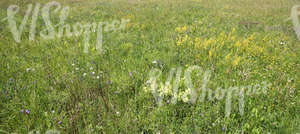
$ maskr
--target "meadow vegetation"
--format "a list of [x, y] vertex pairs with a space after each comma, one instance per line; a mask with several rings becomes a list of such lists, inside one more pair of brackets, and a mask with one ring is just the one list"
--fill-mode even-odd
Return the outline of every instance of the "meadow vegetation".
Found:
[[[16, 17], [19, 25], [23, 18], [28, 4], [42, 3], [42, 5], [51, 1], [33, 0], [0, 0], [0, 133], [27, 133], [34, 130], [38, 130], [42, 133], [50, 129], [55, 129], [63, 133], [143, 133], [147, 134], [156, 133], [267, 133], [300, 133], [299, 62], [299, 54], [300, 42], [297, 38], [291, 21], [284, 21], [289, 17], [292, 6], [300, 3], [295, 0], [150, 0], [56, 0], [64, 6], [69, 6], [71, 10], [66, 22], [72, 25], [77, 22], [84, 23], [130, 19], [124, 30], [103, 32], [103, 53], [98, 52], [95, 45], [90, 45], [88, 53], [84, 53], [82, 44], [83, 36], [75, 37], [65, 37], [46, 40], [37, 35], [34, 41], [29, 41], [29, 23], [24, 29], [21, 43], [17, 43], [10, 32], [7, 21], [1, 21], [6, 15], [8, 6], [14, 4], [21, 7], [20, 11]], [[229, 87], [247, 85], [253, 86], [265, 82], [271, 83], [266, 94], [262, 94], [245, 96], [245, 109], [243, 117], [238, 112], [238, 101], [232, 101], [232, 111], [229, 117], [225, 117], [225, 100], [207, 99], [203, 102], [198, 100], [192, 104], [185, 102], [186, 98], [179, 99], [175, 105], [164, 100], [164, 105], [158, 106], [151, 92], [147, 92], [147, 83], [151, 69], [156, 68], [162, 70], [160, 82], [165, 82], [171, 69], [180, 67], [184, 70], [193, 65], [199, 66], [205, 70], [211, 70], [211, 76], [207, 86], [214, 91], [218, 87], [225, 89]], [[37, 32], [45, 27], [43, 20], [39, 15], [37, 27]], [[197, 87], [201, 86], [201, 78], [193, 75], [193, 81]], [[52, 13], [51, 19], [54, 23], [59, 21], [59, 13]], [[96, 44], [96, 34], [91, 34], [90, 44]], [[185, 92], [186, 88], [182, 83], [178, 90]]]

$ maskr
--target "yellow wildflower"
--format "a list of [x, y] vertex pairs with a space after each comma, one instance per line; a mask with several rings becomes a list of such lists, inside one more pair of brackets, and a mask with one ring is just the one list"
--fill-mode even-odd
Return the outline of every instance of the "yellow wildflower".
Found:
[[229, 53], [226, 57], [225, 55], [225, 60], [228, 61], [230, 61], [231, 53]]
[[211, 48], [209, 52], [209, 57], [211, 58], [213, 56]]
[[255, 33], [254, 33], [248, 38], [250, 41], [254, 40]]
[[187, 27], [185, 25], [182, 29], [182, 31], [186, 31], [187, 29]]
[[236, 37], [234, 36], [232, 36], [231, 39], [233, 41], [235, 41]]
[[233, 66], [237, 66], [239, 63], [241, 59], [241, 57], [239, 55], [232, 63]]
[[185, 35], [184, 39], [183, 37], [183, 42], [187, 41], [189, 37], [187, 36], [189, 35]]
[[196, 44], [200, 43], [200, 38], [198, 37], [195, 38], [195, 42]]
[[225, 32], [221, 32], [220, 35], [220, 36], [223, 40], [226, 36]]
[[235, 44], [235, 45], [238, 49], [241, 45], [241, 42], [239, 41], [238, 40]]
[[176, 27], [175, 31], [181, 33], [185, 32], [187, 29], [187, 27], [185, 26], [181, 27]]
[[204, 48], [206, 49], [208, 46], [212, 41], [213, 40], [209, 39], [207, 41], [207, 38], [204, 42]]
[[235, 33], [236, 29], [234, 28], [232, 28], [232, 32], [230, 33]]
[[195, 39], [195, 43], [194, 43], [196, 48], [200, 48], [201, 42], [199, 37], [196, 37]]
[[187, 35], [186, 34], [183, 38], [181, 37], [177, 38], [177, 45], [180, 46], [181, 46], [183, 42], [187, 42], [185, 41], [189, 40], [189, 36]]

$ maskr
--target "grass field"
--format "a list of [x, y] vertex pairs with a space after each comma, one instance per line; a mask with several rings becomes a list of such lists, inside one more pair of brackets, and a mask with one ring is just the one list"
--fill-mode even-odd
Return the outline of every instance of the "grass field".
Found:
[[[70, 11], [65, 23], [73, 25], [77, 22], [83, 24], [95, 22], [106, 22], [110, 23], [114, 20], [130, 20], [122, 30], [104, 30], [103, 34], [102, 53], [98, 52], [96, 48], [97, 34], [91, 33], [88, 53], [84, 52], [84, 36], [70, 37], [65, 36], [52, 39], [43, 39], [39, 33], [46, 26], [41, 14], [37, 18], [37, 32], [34, 40], [29, 40], [31, 16], [24, 28], [20, 43], [17, 43], [6, 20], [8, 7], [14, 4], [19, 6], [21, 10], [14, 16], [18, 26], [22, 21], [27, 9], [27, 4], [41, 4], [41, 8], [50, 1], [34, 0], [0, 0], [0, 133], [16, 133], [21, 134], [36, 131], [44, 133], [51, 129], [64, 133], [81, 134], [85, 133], [128, 134], [142, 133], [149, 134], [163, 134], [234, 133], [262, 133], [295, 134], [300, 133], [299, 60], [299, 53], [300, 43], [293, 28], [293, 22], [285, 20], [290, 17], [292, 7], [300, 4], [297, 0], [134, 0], [57, 0], [63, 7], [70, 6]], [[184, 71], [193, 66], [198, 66], [205, 70], [210, 70], [211, 76], [206, 86], [214, 92], [218, 87], [225, 89], [232, 87], [256, 86], [264, 82], [271, 83], [266, 88], [267, 93], [259, 94], [252, 94], [244, 96], [244, 114], [240, 115], [238, 97], [233, 97], [230, 116], [226, 116], [226, 99], [212, 99], [207, 96], [204, 101], [197, 99], [195, 103], [188, 103], [191, 96], [182, 94], [188, 91], [184, 81]], [[166, 89], [162, 86], [167, 79], [171, 70], [180, 66], [182, 70], [179, 87], [179, 93], [176, 104], [172, 104], [168, 99], [172, 97], [171, 92], [159, 92], [165, 96], [161, 106], [157, 103], [155, 98], [149, 89], [149, 75], [152, 69], [162, 70], [161, 76], [156, 80], [160, 84], [159, 88]], [[203, 82], [202, 78], [193, 73], [192, 78], [195, 87], [200, 89]], [[51, 22], [58, 24], [60, 12], [53, 12], [51, 7]]]

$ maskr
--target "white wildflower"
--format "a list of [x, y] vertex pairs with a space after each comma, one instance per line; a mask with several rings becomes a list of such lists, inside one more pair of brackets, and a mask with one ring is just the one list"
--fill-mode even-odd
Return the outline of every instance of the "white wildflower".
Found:
[[172, 89], [171, 84], [167, 84], [166, 86], [162, 83], [161, 82], [159, 92], [164, 95], [171, 95], [172, 93]]
[[188, 102], [189, 101], [189, 97], [188, 97], [191, 93], [191, 89], [188, 88], [188, 89], [184, 91], [183, 96], [182, 94], [181, 98], [183, 102]]
[[187, 95], [183, 95], [185, 96], [182, 96], [182, 101], [186, 103], [190, 100], [189, 99]]
[[151, 84], [150, 80], [148, 80], [147, 79], [146, 84]]

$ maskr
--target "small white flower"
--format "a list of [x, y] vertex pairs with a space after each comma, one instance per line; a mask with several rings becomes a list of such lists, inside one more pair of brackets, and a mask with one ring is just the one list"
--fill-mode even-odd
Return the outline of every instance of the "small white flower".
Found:
[[28, 68], [27, 67], [26, 72], [28, 72], [32, 69]]
[[150, 80], [148, 80], [147, 79], [146, 84], [151, 84]]
[[93, 76], [95, 73], [96, 72], [92, 72]]
[[75, 66], [74, 62], [72, 65], [73, 66]]
[[90, 67], [90, 70], [93, 70], [93, 67]]
[[54, 113], [56, 111], [53, 110], [50, 112]]
[[117, 111], [116, 114], [119, 115], [121, 113]]
[[101, 77], [98, 76], [95, 78], [99, 79]]
[[155, 64], [159, 63], [155, 60], [151, 63]]
[[79, 68], [75, 68], [75, 70], [79, 70]]
[[83, 76], [86, 76], [88, 74], [84, 73], [83, 72]]
[[185, 103], [189, 101], [189, 99], [185, 93], [182, 97], [182, 101], [185, 102]]
[[281, 40], [280, 45], [284, 45], [286, 43], [282, 41]]

